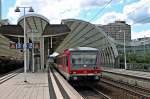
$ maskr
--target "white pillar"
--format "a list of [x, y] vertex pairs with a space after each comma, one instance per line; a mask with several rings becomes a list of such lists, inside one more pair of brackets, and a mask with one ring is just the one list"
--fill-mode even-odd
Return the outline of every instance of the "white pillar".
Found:
[[49, 43], [49, 37], [48, 39], [48, 57], [49, 55], [50, 50]]
[[24, 81], [25, 83], [27, 80], [26, 76], [27, 68], [27, 55], [25, 54], [27, 54], [26, 50], [27, 52], [26, 47], [26, 35], [27, 37], [26, 31], [26, 27], [25, 14], [25, 7], [24, 10], [24, 76], [25, 74], [24, 78], [25, 76]]
[[51, 37], [51, 49], [52, 47], [52, 35]]
[[126, 53], [125, 40], [125, 35], [126, 37], [125, 32], [124, 30], [124, 61], [125, 69], [127, 69], [126, 58]]
[[34, 37], [33, 32], [32, 30], [32, 47], [33, 45], [32, 52], [32, 72], [35, 72], [35, 68], [34, 55], [34, 39], [33, 35]]
[[41, 64], [41, 70], [44, 70], [44, 37], [41, 37], [40, 44], [40, 52]]
[[[28, 48], [27, 50], [27, 69], [29, 72], [30, 60], [30, 52]], [[27, 35], [27, 43], [29, 43], [29, 37]]]

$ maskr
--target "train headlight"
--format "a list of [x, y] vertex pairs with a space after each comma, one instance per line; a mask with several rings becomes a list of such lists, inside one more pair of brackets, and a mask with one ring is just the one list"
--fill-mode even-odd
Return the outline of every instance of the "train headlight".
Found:
[[76, 74], [76, 72], [73, 72], [73, 74]]
[[87, 67], [87, 65], [83, 65], [83, 67]]
[[94, 79], [98, 80], [99, 78], [99, 76], [95, 76]]
[[73, 77], [73, 80], [78, 80], [78, 77]]

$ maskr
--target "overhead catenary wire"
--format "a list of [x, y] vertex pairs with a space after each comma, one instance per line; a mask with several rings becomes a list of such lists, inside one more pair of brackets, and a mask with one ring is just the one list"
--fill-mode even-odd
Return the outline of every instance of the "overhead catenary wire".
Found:
[[112, 1], [113, 0], [111, 0], [106, 4], [105, 5], [102, 9], [98, 10], [96, 14], [95, 13], [94, 17], [93, 17], [88, 21], [90, 22], [103, 12], [106, 8]]
[[[134, 8], [135, 9], [131, 11], [127, 14], [131, 14], [137, 10], [140, 10], [138, 9], [142, 8], [148, 4], [149, 4], [147, 1], [138, 7]], [[147, 17], [142, 19], [141, 19], [137, 21], [135, 21], [137, 22], [131, 25], [134, 25], [138, 23], [140, 23], [150, 18], [150, 16]]]
[[[112, 0], [108, 1], [107, 4], [104, 4], [104, 7], [96, 11], [98, 12], [94, 14], [93, 17], [89, 19], [89, 22], [93, 21], [95, 18], [101, 14], [103, 13], [101, 12], [105, 12], [104, 11], [107, 7], [108, 6], [111, 4]], [[148, 4], [149, 3], [143, 3], [142, 5], [144, 6], [142, 6], [134, 8], [135, 9], [127, 13], [129, 14], [139, 9]], [[136, 22], [142, 22], [148, 19], [149, 18], [144, 18], [138, 21]], [[79, 24], [78, 27], [81, 27], [79, 26], [83, 24]], [[77, 29], [76, 27], [75, 31]], [[95, 1], [96, 3], [96, 0]], [[87, 13], [88, 13], [88, 12], [87, 11]], [[85, 18], [84, 17], [84, 19], [85, 19]], [[126, 21], [127, 21], [127, 20], [126, 19]], [[88, 25], [87, 24], [87, 26], [88, 26]], [[85, 27], [84, 26], [84, 28], [85, 28]]]
[[134, 10], [132, 10], [127, 14], [130, 14], [135, 11], [141, 8], [144, 8], [142, 7], [150, 3], [147, 2], [147, 1], [138, 7], [134, 8]]
[[[97, 17], [101, 12], [105, 10], [108, 5], [113, 1], [111, 0], [108, 2], [107, 2], [103, 8], [99, 10], [98, 11], [94, 16], [95, 17], [93, 17], [88, 21], [91, 21]], [[76, 27], [80, 27], [81, 24], [80, 24]], [[87, 24], [86, 28], [88, 26]], [[94, 1], [96, 2], [97, 0]], [[84, 26], [84, 28], [85, 28], [85, 27]], [[76, 29], [75, 28], [75, 30], [76, 30]]]
[[148, 16], [148, 17], [140, 19], [141, 20], [136, 21], [136, 23], [140, 23], [146, 21], [146, 20], [150, 20], [150, 16]]
[[[96, 14], [91, 18], [88, 20], [86, 20], [90, 22], [97, 17], [99, 14], [100, 16], [100, 12], [101, 14], [106, 8], [112, 1], [113, 0], [108, 1], [105, 5], [104, 3], [104, 7], [98, 10]], [[85, 15], [89, 12], [88, 10], [86, 14], [85, 12], [84, 18], [85, 20], [85, 17], [88, 15]], [[97, 0], [95, 0], [93, 3], [93, 4], [97, 2]]]
[[[106, 4], [105, 5], [105, 6], [97, 12], [94, 16], [95, 17], [93, 17], [88, 21], [90, 22], [94, 20], [92, 19], [94, 19], [103, 12], [112, 1], [113, 0], [111, 0]], [[146, 2], [144, 3], [139, 7], [136, 7], [135, 9], [128, 13], [129, 14], [143, 7], [144, 6], [145, 6], [150, 3]], [[144, 21], [146, 18], [141, 20], [138, 22], [142, 22], [142, 20]], [[149, 18], [149, 17], [148, 16], [148, 18]]]
[[[94, 16], [95, 17], [92, 17], [89, 21], [89, 22], [96, 18], [101, 12], [105, 10], [108, 5], [113, 1], [111, 0], [108, 2], [107, 2], [103, 8], [99, 10], [98, 11]], [[80, 23], [78, 27], [81, 25]], [[96, 2], [97, 0], [94, 1]]]

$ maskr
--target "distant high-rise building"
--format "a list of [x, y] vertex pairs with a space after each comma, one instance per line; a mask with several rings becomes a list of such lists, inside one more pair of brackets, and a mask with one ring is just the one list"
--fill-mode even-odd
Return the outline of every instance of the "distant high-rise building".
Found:
[[98, 27], [102, 28], [105, 33], [111, 37], [118, 41], [122, 41], [123, 43], [124, 39], [124, 31], [125, 33], [125, 40], [127, 41], [131, 41], [131, 26], [125, 23], [127, 22], [123, 21], [115, 21], [114, 23], [110, 23], [106, 25], [98, 25]]

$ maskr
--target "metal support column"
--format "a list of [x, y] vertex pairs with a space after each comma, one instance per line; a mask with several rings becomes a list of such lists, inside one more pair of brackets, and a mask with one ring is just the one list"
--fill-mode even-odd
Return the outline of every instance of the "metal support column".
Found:
[[35, 72], [35, 68], [34, 55], [34, 42], [33, 31], [32, 32], [32, 72]]
[[51, 49], [52, 47], [52, 35], [51, 37]]
[[44, 70], [44, 37], [41, 37], [40, 44], [40, 52], [41, 64], [41, 70]]
[[[28, 48], [27, 50], [27, 69], [29, 72], [30, 60], [30, 52]], [[27, 42], [29, 45], [29, 37], [27, 35]]]

